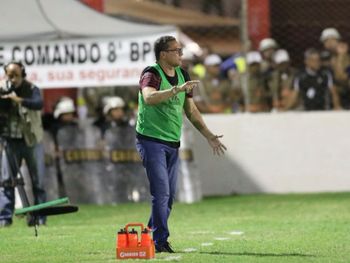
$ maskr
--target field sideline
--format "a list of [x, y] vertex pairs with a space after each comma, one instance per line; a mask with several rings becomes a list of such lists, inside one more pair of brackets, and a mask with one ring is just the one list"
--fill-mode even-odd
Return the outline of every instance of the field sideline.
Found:
[[[207, 198], [201, 202], [189, 205], [176, 203], [170, 221], [171, 236], [170, 240], [177, 254], [156, 254], [155, 262], [238, 262], [350, 262], [350, 193], [331, 193], [329, 194], [276, 195], [254, 195]], [[34, 229], [26, 227], [24, 219], [16, 219], [11, 227], [0, 229], [0, 263], [27, 262], [115, 262], [115, 238], [117, 229], [132, 221], [146, 222], [149, 214], [149, 204], [126, 204], [110, 206], [81, 205], [79, 213], [67, 215], [49, 217], [48, 225], [39, 228], [39, 237], [34, 237]], [[132, 259], [125, 262], [134, 262]]]

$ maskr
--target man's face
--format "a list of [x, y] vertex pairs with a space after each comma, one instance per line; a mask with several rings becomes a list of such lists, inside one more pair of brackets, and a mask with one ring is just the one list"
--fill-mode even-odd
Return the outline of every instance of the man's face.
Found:
[[209, 75], [213, 77], [219, 77], [220, 73], [220, 65], [213, 65], [209, 66], [206, 66], [206, 69]]
[[9, 64], [6, 69], [6, 76], [7, 78], [15, 88], [18, 88], [22, 83], [24, 79], [22, 75], [22, 70], [20, 66], [16, 64]]
[[327, 50], [331, 50], [329, 51], [335, 52], [338, 44], [339, 42], [339, 40], [335, 38], [330, 38], [326, 39], [323, 43], [324, 45], [324, 48]]
[[180, 66], [182, 62], [181, 55], [182, 57], [182, 48], [180, 44], [176, 41], [172, 41], [168, 43], [168, 46], [167, 50], [161, 52], [161, 59], [165, 61], [168, 64], [174, 67]]
[[305, 65], [310, 69], [316, 71], [320, 69], [321, 63], [320, 57], [319, 54], [315, 53], [310, 55], [305, 59]]
[[268, 49], [267, 49], [261, 52], [263, 59], [267, 60], [271, 60], [275, 51], [275, 49], [274, 48], [270, 48]]
[[109, 115], [112, 120], [117, 121], [122, 120], [124, 117], [124, 112], [123, 108], [114, 108], [110, 110]]
[[61, 119], [59, 120], [65, 123], [70, 123], [74, 121], [75, 119], [74, 113], [63, 113], [65, 114], [61, 114], [59, 118]]

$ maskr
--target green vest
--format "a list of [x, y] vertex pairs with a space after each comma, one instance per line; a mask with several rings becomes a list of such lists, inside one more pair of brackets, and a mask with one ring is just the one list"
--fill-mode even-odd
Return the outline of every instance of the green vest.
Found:
[[[142, 91], [139, 91], [138, 101], [139, 105], [136, 129], [137, 132], [143, 135], [171, 142], [180, 142], [183, 112], [183, 107], [186, 95], [185, 92], [181, 92], [165, 101], [154, 105], [149, 105], [145, 103], [142, 95]], [[172, 86], [167, 79], [163, 71], [158, 64], [151, 66], [158, 71], [161, 78], [160, 90], [172, 89]], [[181, 85], [186, 82], [179, 66], [175, 68], [178, 79], [178, 85]]]

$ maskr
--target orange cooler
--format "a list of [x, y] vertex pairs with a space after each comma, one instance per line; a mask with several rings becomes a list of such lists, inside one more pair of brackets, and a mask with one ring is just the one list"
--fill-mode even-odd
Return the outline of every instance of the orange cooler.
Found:
[[[151, 236], [151, 232], [147, 227], [146, 229], [142, 223], [130, 223], [125, 226], [125, 229], [118, 232], [117, 240], [116, 255], [117, 259], [132, 259], [130, 258], [139, 259], [151, 259], [155, 257], [155, 250], [154, 243]], [[134, 227], [140, 227], [140, 234], [139, 236]], [[128, 228], [132, 227], [131, 232]]]

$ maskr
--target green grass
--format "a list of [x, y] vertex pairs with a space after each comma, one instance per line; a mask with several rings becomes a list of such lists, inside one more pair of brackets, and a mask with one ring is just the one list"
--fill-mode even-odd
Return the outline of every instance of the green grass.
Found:
[[[350, 262], [350, 193], [337, 193], [333, 194], [281, 195], [257, 195], [208, 198], [201, 202], [189, 205], [176, 203], [169, 223], [171, 232], [170, 242], [178, 253], [174, 254], [161, 253], [156, 255], [156, 262], [165, 262], [174, 261], [195, 263], [196, 262], [294, 262]], [[0, 262], [36, 262], [115, 262], [115, 243], [116, 231], [127, 223], [134, 221], [146, 222], [149, 214], [149, 204], [125, 204], [114, 206], [81, 205], [79, 213], [49, 217], [48, 226], [39, 228], [39, 236], [34, 238], [34, 229], [26, 227], [24, 219], [16, 219], [11, 227], [0, 229]], [[231, 235], [232, 231], [242, 231], [243, 235]], [[196, 249], [196, 251], [184, 252], [188, 248]], [[203, 246], [202, 243], [212, 243], [212, 246]], [[214, 238], [229, 238], [225, 240], [218, 240]], [[135, 262], [132, 259], [125, 262]]]

